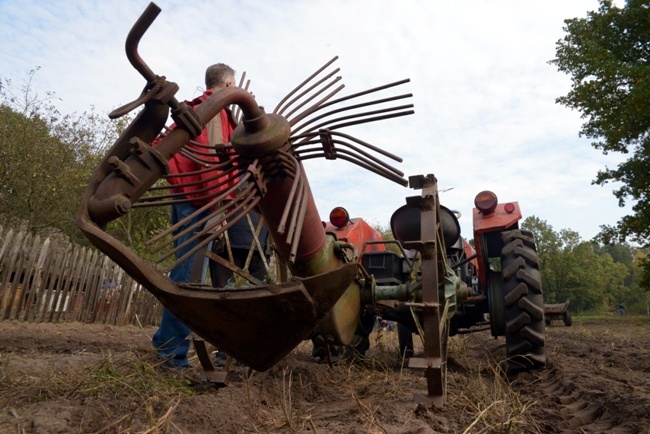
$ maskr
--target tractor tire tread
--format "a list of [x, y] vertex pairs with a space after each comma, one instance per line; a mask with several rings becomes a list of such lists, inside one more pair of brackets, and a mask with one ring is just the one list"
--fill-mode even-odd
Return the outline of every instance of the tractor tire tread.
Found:
[[528, 295], [528, 287], [525, 283], [521, 282], [510, 292], [504, 296], [504, 299], [506, 307], [510, 307], [519, 302], [524, 296]]
[[538, 321], [544, 320], [544, 309], [540, 307], [531, 301], [530, 298], [523, 297], [519, 300], [518, 305], [520, 309], [528, 314], [533, 318]]
[[511, 230], [502, 232], [502, 238], [505, 244], [510, 244], [514, 240], [519, 240], [525, 245], [531, 248], [535, 249], [535, 242], [533, 237], [532, 232], [528, 231], [518, 230]]
[[503, 283], [503, 300], [505, 311], [505, 323], [506, 349], [508, 354], [509, 368], [514, 371], [539, 367], [546, 363], [544, 307], [538, 257], [534, 240], [531, 232], [516, 229], [502, 232], [503, 247], [501, 253], [501, 267]]

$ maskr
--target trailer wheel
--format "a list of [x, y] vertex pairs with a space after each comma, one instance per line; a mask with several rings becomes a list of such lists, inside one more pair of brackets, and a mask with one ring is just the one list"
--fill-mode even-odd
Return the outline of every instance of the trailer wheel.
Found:
[[571, 326], [572, 324], [572, 318], [570, 313], [567, 309], [563, 314], [563, 318], [565, 326]]
[[506, 327], [506, 345], [510, 370], [515, 371], [543, 366], [546, 362], [544, 305], [541, 282], [541, 277], [535, 244], [531, 231], [511, 230], [502, 233], [503, 246], [501, 260]]

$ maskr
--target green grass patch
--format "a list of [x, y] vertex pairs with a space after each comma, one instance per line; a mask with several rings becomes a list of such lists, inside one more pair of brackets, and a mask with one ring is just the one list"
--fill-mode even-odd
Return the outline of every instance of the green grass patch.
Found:
[[644, 315], [626, 315], [612, 314], [590, 315], [579, 315], [573, 314], [573, 321], [598, 321], [614, 323], [648, 324], [650, 324], [650, 316]]

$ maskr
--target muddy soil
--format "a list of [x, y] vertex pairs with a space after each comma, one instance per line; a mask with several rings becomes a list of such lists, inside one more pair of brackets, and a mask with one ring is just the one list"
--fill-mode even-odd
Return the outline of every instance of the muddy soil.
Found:
[[219, 389], [200, 381], [202, 372], [196, 359], [192, 359], [193, 368], [181, 374], [158, 369], [150, 344], [153, 328], [117, 327], [89, 324], [37, 324], [0, 321], [0, 433], [215, 433], [278, 432], [319, 433], [432, 433], [480, 432], [569, 433], [650, 433], [650, 324], [647, 320], [577, 319], [571, 328], [555, 322], [547, 330], [548, 367], [544, 370], [508, 376], [500, 371], [505, 355], [504, 340], [491, 338], [488, 331], [451, 338], [446, 407], [438, 411], [413, 403], [413, 393], [424, 393], [427, 387], [422, 373], [403, 367], [397, 353], [396, 332], [374, 331], [369, 359], [330, 367], [312, 360], [308, 343], [304, 343], [269, 371], [250, 373], [246, 367], [235, 364], [228, 375], [228, 386]]

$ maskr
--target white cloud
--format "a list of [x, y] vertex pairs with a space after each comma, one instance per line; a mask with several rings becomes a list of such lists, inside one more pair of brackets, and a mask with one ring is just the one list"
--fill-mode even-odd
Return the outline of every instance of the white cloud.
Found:
[[[600, 224], [613, 224], [625, 211], [618, 208], [610, 185], [604, 188], [590, 185], [599, 168], [615, 166], [621, 158], [602, 155], [578, 135], [581, 123], [579, 115], [553, 102], [569, 90], [569, 80], [546, 62], [554, 57], [555, 42], [563, 36], [563, 21], [598, 8], [597, 0], [512, 2], [506, 0], [451, 2], [398, 1], [288, 0], [272, 1], [240, 0], [179, 2], [164, 0], [157, 2], [162, 11], [140, 43], [139, 53], [153, 71], [180, 85], [178, 99], [190, 99], [198, 93], [207, 64], [223, 61], [248, 74], [258, 101], [270, 112], [283, 96], [336, 54], [347, 94], [408, 77], [412, 81], [396, 93], [414, 93], [415, 115], [351, 129], [353, 135], [404, 157], [403, 164], [394, 164], [408, 175], [434, 173], [441, 187], [454, 189], [442, 194], [443, 203], [463, 212], [463, 232], [470, 237], [473, 196], [482, 189], [494, 189], [500, 198], [519, 201], [526, 217], [534, 214], [558, 229], [572, 228], [588, 239], [596, 234]], [[0, 75], [20, 84], [28, 70], [40, 65], [34, 84], [37, 92], [54, 91], [62, 100], [58, 106], [63, 112], [84, 112], [92, 106], [105, 113], [137, 97], [145, 82], [127, 62], [123, 44], [130, 29], [147, 4], [134, 0], [96, 1], [3, 0], [0, 4]], [[323, 219], [332, 205], [345, 205], [351, 214], [387, 223], [393, 211], [404, 203], [404, 197], [419, 194], [344, 162], [308, 162], [305, 166]]]

